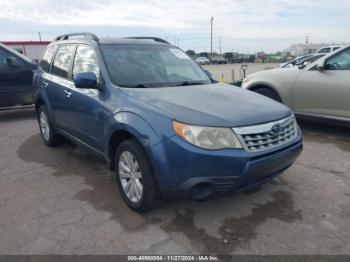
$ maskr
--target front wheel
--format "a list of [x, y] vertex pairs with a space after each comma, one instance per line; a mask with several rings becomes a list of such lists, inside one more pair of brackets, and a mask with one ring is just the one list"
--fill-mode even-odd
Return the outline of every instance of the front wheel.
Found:
[[116, 179], [122, 196], [126, 204], [132, 209], [138, 212], [146, 212], [159, 203], [160, 197], [159, 188], [149, 160], [142, 146], [134, 138], [121, 143], [117, 149], [115, 156], [115, 167]]

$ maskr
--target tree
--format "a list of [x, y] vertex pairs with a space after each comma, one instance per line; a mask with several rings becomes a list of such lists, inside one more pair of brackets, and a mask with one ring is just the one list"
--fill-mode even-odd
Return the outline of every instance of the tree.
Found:
[[194, 50], [187, 50], [186, 53], [188, 56], [194, 57], [196, 54]]

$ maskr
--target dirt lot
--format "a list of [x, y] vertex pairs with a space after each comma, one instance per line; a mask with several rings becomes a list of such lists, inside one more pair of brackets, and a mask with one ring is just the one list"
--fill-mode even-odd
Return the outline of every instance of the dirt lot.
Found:
[[70, 143], [55, 149], [44, 146], [39, 135], [33, 110], [0, 112], [0, 254], [184, 254], [197, 253], [268, 254], [350, 254], [350, 140], [349, 129], [336, 128], [302, 123], [305, 142], [305, 148], [297, 163], [281, 176], [255, 190], [203, 203], [182, 200], [166, 203], [147, 215], [140, 215], [131, 211], [123, 204], [112, 175], [104, 164], [86, 151]]

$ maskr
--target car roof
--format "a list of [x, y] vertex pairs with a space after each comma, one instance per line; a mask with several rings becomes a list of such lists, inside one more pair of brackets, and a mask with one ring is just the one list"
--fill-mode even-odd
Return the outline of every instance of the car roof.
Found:
[[19, 57], [29, 63], [33, 62], [32, 61], [31, 59], [27, 57], [15, 50], [1, 43], [0, 42], [0, 46], [5, 49], [9, 52]]
[[75, 39], [61, 40], [51, 42], [50, 45], [51, 46], [65, 44], [86, 44], [97, 45], [120, 44], [147, 45], [166, 46], [177, 47], [169, 43], [166, 43], [149, 39], [144, 39], [122, 38], [101, 38], [97, 41], [90, 39], [79, 38]]

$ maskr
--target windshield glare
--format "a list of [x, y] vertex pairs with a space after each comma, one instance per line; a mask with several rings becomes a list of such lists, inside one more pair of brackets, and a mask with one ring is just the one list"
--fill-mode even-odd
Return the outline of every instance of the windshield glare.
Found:
[[210, 80], [204, 71], [181, 50], [174, 47], [152, 45], [126, 44], [116, 44], [112, 45], [102, 45], [101, 47], [112, 82], [118, 86], [127, 87], [155, 87], [198, 84], [209, 84]]

